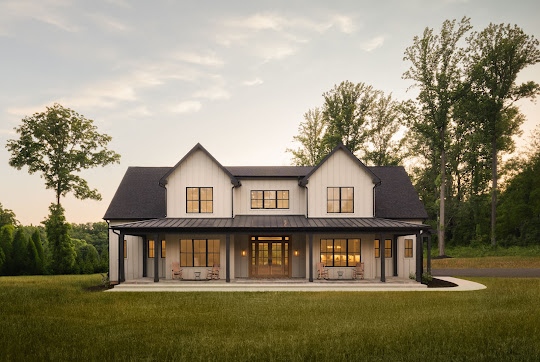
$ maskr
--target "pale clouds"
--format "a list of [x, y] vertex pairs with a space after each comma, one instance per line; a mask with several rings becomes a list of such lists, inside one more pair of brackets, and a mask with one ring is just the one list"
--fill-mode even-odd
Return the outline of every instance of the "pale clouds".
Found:
[[345, 34], [352, 34], [356, 29], [355, 20], [351, 16], [340, 14], [327, 15], [318, 17], [288, 16], [275, 13], [257, 13], [243, 17], [238, 17], [224, 20], [222, 25], [223, 29], [218, 30], [216, 38], [217, 43], [226, 47], [243, 47], [250, 54], [263, 59], [264, 62], [284, 59], [296, 53], [302, 45], [308, 43], [314, 38], [333, 29]]
[[178, 103], [170, 108], [171, 112], [176, 113], [184, 114], [185, 113], [194, 113], [200, 111], [202, 107], [202, 104], [198, 101], [186, 101]]
[[253, 86], [263, 84], [263, 80], [259, 78], [254, 78], [256, 79], [244, 81], [242, 84], [246, 86]]
[[205, 89], [195, 92], [193, 96], [196, 98], [203, 98], [211, 100], [225, 100], [230, 98], [231, 96], [230, 92], [225, 89], [221, 86], [215, 85], [217, 86], [212, 86], [206, 89]]
[[38, 2], [20, 0], [16, 1], [5, 1], [0, 4], [0, 23], [8, 23], [20, 19], [29, 18], [54, 26], [66, 32], [76, 32], [80, 30], [79, 26], [74, 22], [71, 17], [64, 13], [69, 6], [69, 2], [58, 0], [43, 0]]
[[194, 64], [205, 66], [210, 66], [219, 67], [224, 65], [224, 61], [216, 56], [215, 54], [203, 54], [192, 52], [179, 52], [173, 55], [174, 59], [184, 62]]
[[98, 26], [106, 30], [109, 30], [117, 32], [125, 32], [133, 30], [131, 27], [114, 18], [100, 14], [91, 14], [87, 16], [94, 21]]
[[363, 42], [360, 44], [360, 48], [366, 52], [370, 52], [380, 47], [384, 44], [385, 38], [384, 36], [377, 36], [373, 38]]

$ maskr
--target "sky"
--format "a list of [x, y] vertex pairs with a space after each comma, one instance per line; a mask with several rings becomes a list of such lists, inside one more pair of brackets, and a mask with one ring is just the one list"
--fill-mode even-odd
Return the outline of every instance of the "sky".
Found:
[[[372, 1], [128, 1], [0, 0], [0, 201], [4, 208], [13, 210], [21, 223], [37, 225], [47, 217], [49, 204], [55, 201], [54, 191], [45, 189], [44, 180], [37, 174], [29, 175], [26, 168], [20, 170], [10, 167], [6, 141], [17, 136], [13, 129], [25, 118], [57, 102], [93, 120], [100, 131], [113, 137], [109, 147], [123, 156], [119, 164], [84, 171], [79, 174], [102, 193], [103, 201], [79, 200], [69, 195], [62, 200], [68, 222], [81, 223], [101, 220], [128, 166], [174, 166], [198, 141], [225, 166], [254, 165], [290, 165], [292, 157], [284, 150], [294, 146], [293, 139], [306, 111], [323, 103], [322, 94], [343, 81], [364, 82], [400, 100], [415, 98], [416, 94], [411, 82], [401, 78], [409, 66], [403, 59], [404, 50], [427, 26], [438, 31], [444, 20], [470, 17], [475, 30], [480, 31], [491, 22], [518, 24], [528, 34], [540, 39], [540, 1], [444, 0]], [[523, 127], [524, 136], [516, 141], [521, 146], [532, 129], [540, 123], [540, 105], [525, 100], [520, 106], [527, 119]], [[540, 81], [540, 64], [524, 69], [517, 81]]]

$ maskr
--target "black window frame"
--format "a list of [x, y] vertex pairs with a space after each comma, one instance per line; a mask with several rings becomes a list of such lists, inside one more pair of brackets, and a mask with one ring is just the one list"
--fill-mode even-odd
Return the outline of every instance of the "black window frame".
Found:
[[[210, 254], [216, 254], [219, 256], [218, 261], [221, 257], [221, 239], [217, 238], [203, 239], [205, 238], [197, 238], [193, 239], [180, 239], [179, 241], [181, 245], [182, 240], [187, 240], [191, 241], [191, 253], [192, 255], [191, 266], [182, 265], [182, 248], [180, 244], [179, 256], [180, 254], [180, 266], [183, 267], [189, 267], [189, 268], [193, 267], [197, 268], [202, 267], [213, 267], [213, 264], [208, 266], [208, 253], [209, 255], [208, 246], [208, 240], [217, 240], [219, 245], [217, 253], [213, 252]], [[195, 266], [195, 240], [205, 240], [205, 265]], [[218, 265], [221, 263], [219, 261]]]
[[[198, 186], [189, 186], [187, 187], [186, 188], [186, 213], [193, 214], [202, 213], [206, 214], [210, 214], [214, 213], [213, 198], [213, 187]], [[201, 189], [210, 189], [211, 191], [212, 199], [210, 200], [201, 200]], [[210, 201], [212, 204], [212, 211], [210, 212], [202, 212], [201, 209], [201, 201], [205, 201], [206, 202]], [[188, 189], [198, 189], [198, 200], [188, 200]], [[188, 211], [188, 203], [189, 201], [194, 202], [194, 201], [198, 201], [198, 211], [196, 212], [192, 211]]]
[[160, 250], [161, 258], [164, 259], [166, 258], [166, 240], [161, 240], [161, 246]]
[[[354, 193], [354, 187], [352, 186], [328, 186], [326, 196], [327, 194], [327, 213], [331, 214], [336, 213], [344, 213], [351, 214], [355, 212]], [[352, 189], [352, 211], [348, 212], [346, 211], [342, 211], [342, 201], [343, 203], [342, 194], [342, 189], [348, 189], [348, 188]], [[329, 200], [328, 197], [328, 192], [330, 188], [335, 189], [339, 189], [339, 200], [334, 200], [336, 199]], [[328, 211], [328, 201], [339, 201], [339, 211], [331, 211], [333, 212]]]
[[[355, 267], [357, 262], [354, 263], [354, 265], [349, 265], [349, 240], [359, 240], [359, 247], [360, 263], [362, 260], [362, 250], [361, 252], [362, 238], [320, 238], [319, 243], [319, 252], [320, 256], [319, 260], [322, 264], [322, 260], [321, 256], [323, 253], [321, 249], [322, 244], [322, 240], [332, 240], [332, 264], [334, 264], [335, 257], [335, 240], [345, 240], [346, 248], [345, 254], [346, 264], [345, 266], [340, 266], [330, 265], [332, 266], [325, 265], [325, 267], [332, 268], [336, 267], [337, 268], [342, 267], [340, 268], [347, 267]], [[328, 255], [330, 253], [326, 252], [324, 253]]]
[[[153, 240], [148, 240], [147, 257], [150, 258], [154, 258], [155, 256], [155, 241]], [[152, 248], [150, 247], [150, 243], [154, 243], [153, 244]], [[152, 251], [152, 256], [150, 255], [150, 251]]]
[[[393, 252], [392, 239], [384, 239], [385, 243], [384, 252], [385, 250], [385, 258], [392, 258], [393, 256]], [[380, 240], [378, 239], [374, 239], [375, 258], [380, 258]], [[390, 250], [390, 255], [388, 256], [386, 256], [386, 251], [389, 250]], [[387, 241], [389, 241], [390, 247], [386, 247]], [[377, 256], [377, 249], [379, 252], [379, 256]], [[377, 243], [375, 242], [378, 242], [378, 245]]]
[[[275, 209], [276, 210], [283, 210], [290, 209], [290, 190], [250, 190], [250, 205], [251, 209], [256, 210], [268, 209], [269, 210]], [[275, 192], [275, 198], [269, 200], [274, 200], [275, 202], [275, 207], [265, 207], [265, 192]], [[282, 200], [287, 200], [287, 204], [289, 206], [285, 208], [283, 207], [278, 207], [278, 201], [284, 201]], [[253, 207], [253, 200], [260, 200], [262, 201], [262, 207]], [[280, 199], [278, 197], [278, 192], [287, 192], [287, 199]], [[255, 199], [253, 197], [253, 192], [262, 192], [262, 199], [257, 198]]]
[[127, 259], [127, 239], [124, 239], [123, 244], [124, 242], [124, 246], [123, 250], [124, 256], [123, 254], [124, 259]]
[[[413, 258], [413, 239], [405, 239], [404, 242], [404, 258]], [[410, 248], [408, 247], [407, 246], [407, 241], [410, 241]], [[407, 255], [407, 251], [410, 251], [410, 256]]]

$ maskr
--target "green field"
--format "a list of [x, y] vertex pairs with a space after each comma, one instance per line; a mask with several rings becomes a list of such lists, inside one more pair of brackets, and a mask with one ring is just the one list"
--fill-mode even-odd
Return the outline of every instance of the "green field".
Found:
[[[432, 269], [474, 269], [497, 268], [540, 268], [540, 256], [488, 256], [484, 257], [453, 258], [443, 259], [432, 259]], [[428, 265], [426, 259], [424, 259], [424, 266]]]
[[99, 284], [100, 276], [85, 276], [0, 277], [0, 360], [231, 360], [458, 360], [471, 359], [483, 361], [504, 360], [540, 360], [540, 279], [477, 278], [473, 280], [486, 284], [489, 289], [471, 292], [265, 293], [119, 293], [87, 292], [82, 288]]

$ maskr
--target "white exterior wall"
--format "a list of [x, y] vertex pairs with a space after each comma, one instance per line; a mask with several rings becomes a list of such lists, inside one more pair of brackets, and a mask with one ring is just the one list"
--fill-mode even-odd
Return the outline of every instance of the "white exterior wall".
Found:
[[[177, 217], [188, 218], [210, 218], [231, 217], [232, 211], [231, 203], [232, 201], [232, 185], [230, 177], [209, 157], [202, 150], [197, 150], [184, 161], [167, 179], [167, 217], [173, 218]], [[213, 187], [213, 213], [186, 213], [186, 187]]]
[[[241, 179], [242, 186], [234, 189], [234, 215], [258, 215], [269, 214], [305, 215], [306, 206], [305, 195], [305, 188], [298, 185], [298, 179]], [[289, 209], [251, 209], [251, 190], [265, 190], [269, 191], [280, 190], [289, 190]]]
[[[127, 257], [124, 261], [124, 267], [126, 280], [129, 279], [142, 278], [143, 248], [142, 237], [129, 236], [125, 236], [127, 248]], [[118, 282], [118, 236], [109, 228], [109, 280], [112, 282]], [[123, 221], [110, 221], [108, 225], [113, 226], [133, 222], [133, 220], [127, 220]]]
[[[309, 210], [308, 217], [373, 217], [373, 183], [371, 175], [350, 158], [343, 150], [338, 150], [313, 174], [310, 177], [307, 185], [308, 191], [308, 203]], [[354, 187], [354, 213], [327, 213], [327, 187]]]

